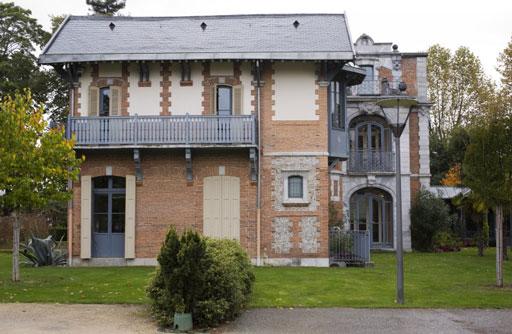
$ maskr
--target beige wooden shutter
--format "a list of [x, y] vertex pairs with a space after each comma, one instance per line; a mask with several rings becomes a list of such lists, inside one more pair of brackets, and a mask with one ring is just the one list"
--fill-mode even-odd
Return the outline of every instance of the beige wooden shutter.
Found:
[[110, 107], [109, 105], [110, 112], [110, 116], [117, 116], [121, 115], [121, 87], [117, 86], [111, 86], [110, 89]]
[[87, 259], [91, 258], [91, 217], [92, 213], [91, 200], [92, 193], [91, 184], [91, 176], [87, 175], [82, 175], [81, 178], [81, 228], [80, 257], [83, 259]]
[[203, 206], [203, 234], [207, 236], [217, 238], [240, 239], [240, 182], [238, 177], [222, 176], [205, 177], [203, 192], [204, 199]]
[[135, 259], [135, 216], [136, 194], [136, 180], [135, 176], [131, 175], [126, 175], [126, 193], [125, 216], [125, 258], [130, 259]]
[[217, 88], [215, 84], [212, 84], [210, 88], [210, 114], [212, 115], [216, 115], [217, 113], [217, 105], [216, 107], [217, 101], [216, 102], [217, 97], [217, 93], [216, 88]]
[[222, 199], [222, 214], [221, 218], [222, 224], [222, 238], [234, 239], [239, 241], [240, 237], [240, 182], [238, 177], [222, 176], [222, 189], [221, 193]]
[[99, 88], [97, 87], [92, 86], [90, 87], [89, 88], [89, 98], [88, 115], [91, 116], [98, 116], [99, 112]]
[[242, 113], [242, 100], [243, 96], [242, 91], [242, 85], [238, 85], [233, 87], [233, 114], [236, 115], [241, 115]]
[[221, 200], [220, 196], [221, 192], [221, 178], [218, 176], [204, 178], [203, 193], [203, 235], [211, 237], [221, 237], [221, 229], [220, 231], [221, 223]]

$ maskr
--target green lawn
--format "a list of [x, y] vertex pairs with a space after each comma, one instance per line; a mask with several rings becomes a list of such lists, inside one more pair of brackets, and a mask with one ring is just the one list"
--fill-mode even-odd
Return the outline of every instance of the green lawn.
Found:
[[[377, 253], [372, 255], [375, 268], [255, 268], [256, 280], [254, 293], [250, 307], [328, 307], [335, 306], [358, 307], [394, 307], [395, 282], [394, 277], [394, 253]], [[491, 248], [483, 258], [477, 257], [475, 249], [466, 249], [459, 253], [431, 254], [412, 253], [405, 256], [406, 277], [406, 307], [473, 307], [512, 308], [512, 261], [505, 262], [505, 280], [507, 287], [503, 289], [494, 288], [494, 253]], [[0, 302], [46, 302], [69, 303], [149, 303], [144, 293], [145, 287], [154, 269], [145, 267], [83, 268], [22, 268], [22, 283], [13, 284], [10, 280], [10, 258], [8, 253], [0, 253]]]

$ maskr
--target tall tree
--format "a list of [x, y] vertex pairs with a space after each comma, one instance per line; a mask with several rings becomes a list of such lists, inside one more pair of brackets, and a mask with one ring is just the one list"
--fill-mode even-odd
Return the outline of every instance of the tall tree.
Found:
[[33, 209], [44, 207], [51, 201], [66, 201], [71, 195], [65, 191], [65, 185], [68, 179], [77, 179], [81, 159], [77, 159], [73, 150], [73, 141], [65, 139], [63, 127], [47, 129], [47, 124], [43, 117], [43, 108], [35, 107], [35, 103], [28, 90], [23, 94], [15, 94], [13, 98], [7, 96], [0, 103], [0, 128], [2, 132], [0, 139], [0, 188], [5, 192], [0, 198], [0, 207], [5, 208], [11, 213], [14, 219], [13, 228], [13, 260], [12, 281], [20, 281], [19, 262], [20, 214]]
[[53, 122], [61, 122], [66, 118], [68, 101], [67, 94], [68, 89], [64, 82], [53, 69], [39, 66], [35, 55], [36, 48], [42, 48], [50, 37], [50, 33], [44, 31], [42, 27], [32, 15], [30, 10], [22, 8], [11, 3], [0, 3], [0, 79], [0, 100], [5, 96], [20, 92], [25, 88], [29, 88], [36, 103], [45, 105], [45, 111]]
[[454, 128], [465, 126], [480, 113], [482, 101], [493, 85], [485, 75], [480, 60], [467, 47], [459, 47], [453, 55], [449, 49], [436, 45], [429, 48], [429, 56], [427, 62], [427, 77], [429, 89], [429, 97], [433, 105], [431, 109], [431, 125], [432, 135], [436, 136], [442, 141], [446, 140]]
[[503, 287], [503, 208], [510, 205], [512, 200], [512, 143], [510, 139], [512, 135], [512, 115], [505, 110], [502, 98], [496, 96], [487, 103], [488, 112], [470, 127], [470, 142], [466, 150], [463, 166], [464, 183], [470, 187], [484, 202], [495, 207], [496, 219], [496, 283], [498, 287]]
[[126, 0], [86, 0], [87, 5], [90, 5], [92, 10], [96, 15], [113, 16], [119, 11], [124, 8], [126, 4]]
[[501, 75], [501, 92], [503, 96], [509, 110], [512, 108], [512, 37], [511, 40], [503, 51], [500, 55], [498, 59], [498, 71]]

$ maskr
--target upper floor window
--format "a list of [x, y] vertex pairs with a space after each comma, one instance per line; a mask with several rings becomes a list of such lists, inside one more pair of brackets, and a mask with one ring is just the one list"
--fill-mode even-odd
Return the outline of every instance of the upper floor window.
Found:
[[145, 63], [140, 63], [139, 68], [139, 81], [142, 82], [148, 82], [150, 79], [150, 75], [149, 64]]
[[232, 87], [230, 86], [224, 85], [221, 85], [217, 86], [216, 99], [217, 103], [217, 114], [221, 116], [229, 116], [233, 114], [232, 111]]
[[374, 79], [374, 67], [370, 65], [361, 65], [360, 67], [365, 70], [366, 74], [366, 75], [363, 82], [362, 83], [358, 88], [358, 94], [361, 95], [372, 95], [377, 94], [378, 87], [377, 83]]
[[88, 116], [99, 116], [103, 117], [116, 116], [120, 116], [122, 113], [122, 87], [113, 85], [100, 87], [90, 85], [89, 89], [88, 104]]
[[345, 95], [344, 84], [336, 81], [332, 81], [329, 86], [329, 106], [331, 118], [331, 124], [332, 128], [341, 129], [345, 129], [345, 103], [344, 105]]
[[385, 120], [377, 116], [363, 116], [356, 118], [351, 124], [350, 131], [351, 151], [368, 151], [387, 152], [391, 151], [391, 133], [389, 127], [385, 121]]
[[100, 98], [99, 105], [99, 116], [109, 116], [110, 114], [110, 87], [101, 87], [103, 88], [100, 88], [99, 100]]

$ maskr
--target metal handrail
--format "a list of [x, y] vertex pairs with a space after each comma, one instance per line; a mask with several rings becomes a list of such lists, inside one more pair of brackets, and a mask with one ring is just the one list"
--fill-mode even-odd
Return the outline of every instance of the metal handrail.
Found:
[[255, 119], [254, 115], [229, 116], [205, 115], [147, 116], [119, 116], [103, 117], [99, 116], [87, 117], [68, 117], [68, 136], [75, 135], [76, 139], [75, 146], [120, 145], [183, 145], [206, 144], [235, 144], [256, 145]]
[[350, 172], [394, 172], [395, 166], [394, 159], [395, 153], [390, 151], [372, 150], [352, 150], [349, 155], [348, 170]]

